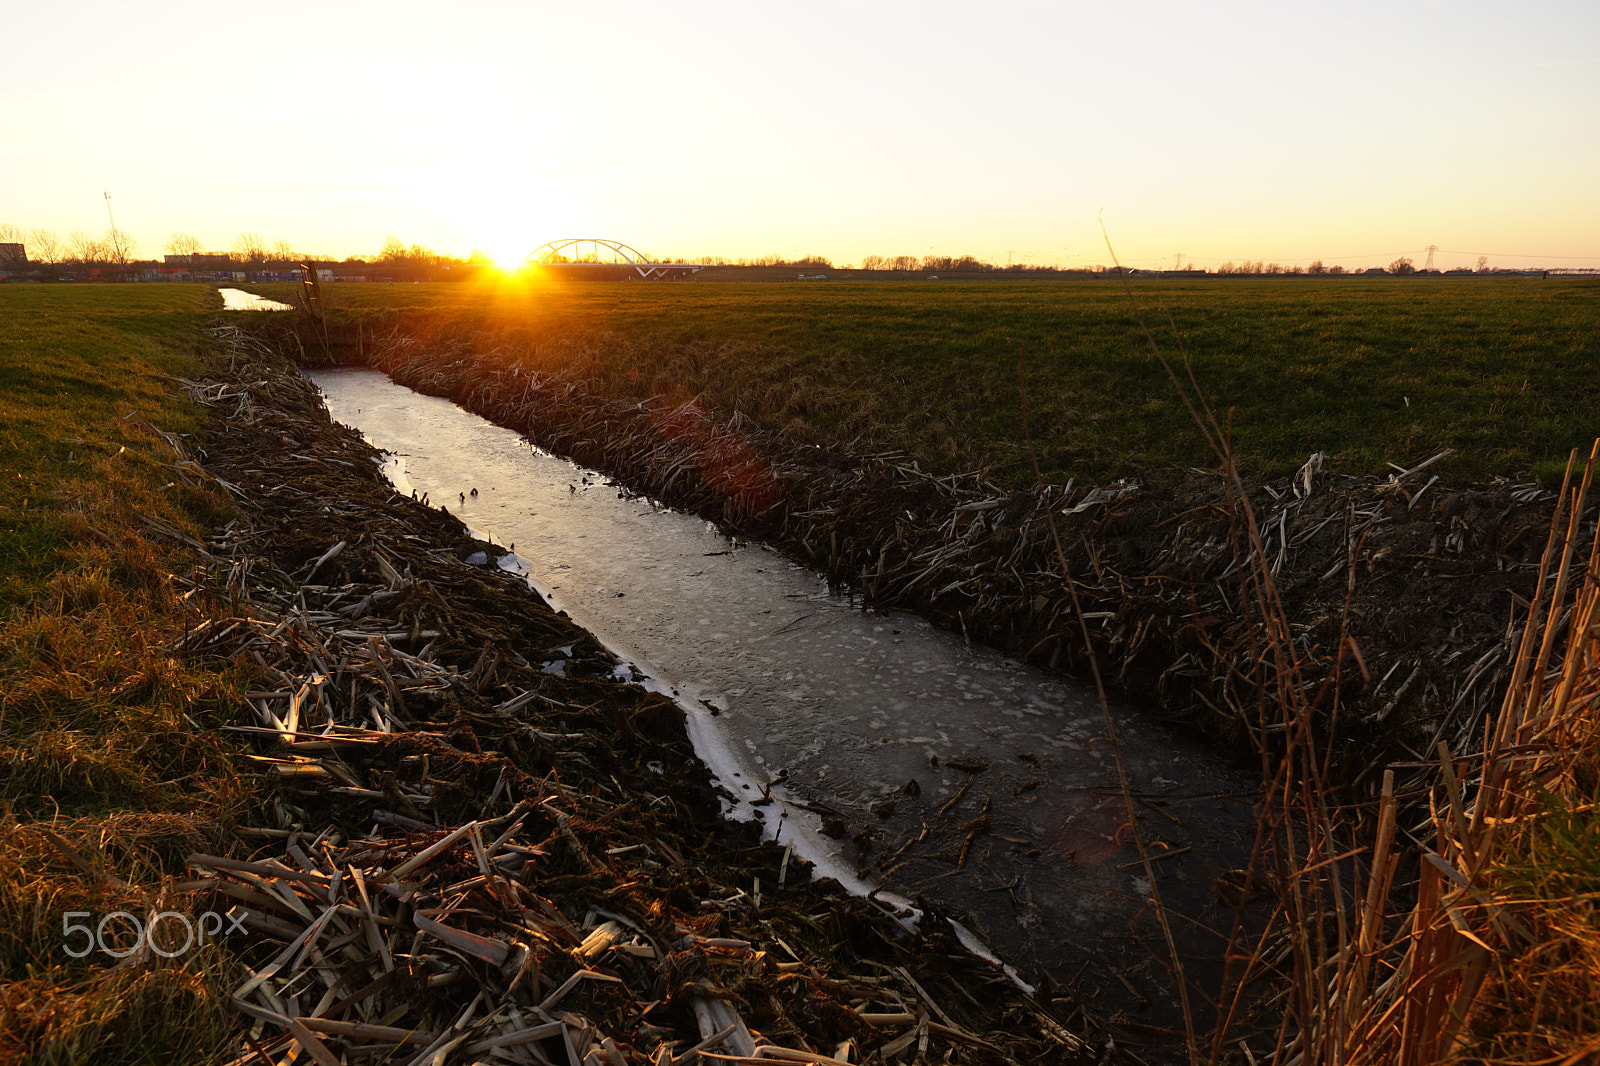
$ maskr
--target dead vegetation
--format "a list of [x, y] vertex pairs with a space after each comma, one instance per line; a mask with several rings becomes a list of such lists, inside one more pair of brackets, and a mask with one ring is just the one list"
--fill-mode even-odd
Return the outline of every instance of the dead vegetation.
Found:
[[[1533, 601], [1527, 604], [1500, 711], [1457, 747], [1440, 738], [1432, 766], [1409, 766], [1428, 803], [1398, 793], [1395, 768], [1386, 768], [1376, 803], [1352, 802], [1330, 773], [1332, 744], [1313, 727], [1315, 706], [1300, 682], [1288, 615], [1276, 593], [1266, 553], [1257, 553], [1245, 589], [1261, 628], [1260, 658], [1273, 687], [1260, 701], [1259, 729], [1279, 739], [1264, 751], [1265, 782], [1258, 849], [1250, 873], [1271, 889], [1275, 913], [1260, 935], [1235, 934], [1221, 1003], [1223, 1022], [1190, 1059], [1222, 1062], [1237, 1047], [1284, 1065], [1472, 1062], [1577, 1064], [1600, 1054], [1600, 1025], [1592, 1005], [1600, 975], [1591, 898], [1600, 884], [1591, 820], [1600, 758], [1600, 534], [1585, 531], [1584, 508], [1596, 466], [1594, 453], [1585, 466], [1571, 468], [1542, 553]], [[1279, 990], [1264, 1004], [1251, 996], [1259, 979], [1269, 976]], [[1240, 509], [1253, 544], [1261, 538], [1248, 507]]]
[[[1478, 759], [1462, 759], [1435, 733], [1437, 763], [1386, 766], [1376, 803], [1351, 790], [1336, 751], [1347, 644], [1363, 677], [1367, 671], [1347, 629], [1357, 591], [1357, 544], [1351, 546], [1344, 610], [1329, 674], [1315, 692], [1306, 684], [1305, 667], [1269, 547], [1270, 535], [1237, 472], [1228, 435], [1208, 407], [1185, 355], [1183, 380], [1146, 329], [1149, 346], [1221, 464], [1241, 556], [1239, 592], [1250, 632], [1257, 717], [1252, 738], [1263, 763], [1256, 848], [1244, 880], [1265, 882], [1274, 910], [1260, 934], [1236, 924], [1218, 1002], [1221, 1019], [1205, 1047], [1190, 1028], [1190, 1063], [1229, 1059], [1232, 1041], [1252, 1064], [1256, 1058], [1240, 1030], [1269, 1041], [1271, 1061], [1286, 1066], [1364, 1063], [1430, 1064], [1451, 1061], [1575, 1064], [1600, 1050], [1587, 1004], [1595, 986], [1592, 920], [1551, 922], [1550, 911], [1598, 884], [1593, 850], [1570, 833], [1573, 808], [1588, 812], [1600, 764], [1597, 606], [1600, 602], [1600, 531], [1586, 519], [1585, 507], [1600, 453], [1599, 439], [1580, 468], [1574, 451], [1559, 491], [1498, 714], [1484, 720]], [[1396, 793], [1396, 769], [1405, 769], [1427, 801], [1427, 819], [1410, 829], [1421, 804]], [[1552, 972], [1533, 974], [1512, 959], [1529, 952], [1555, 965]], [[1478, 999], [1495, 970], [1502, 982], [1485, 1004]], [[1274, 993], [1264, 1002], [1251, 993], [1263, 976]], [[1589, 565], [1575, 568], [1587, 544]], [[1572, 934], [1576, 951], [1557, 937]]]
[[[1238, 581], [1251, 563], [1222, 474], [1195, 473], [1180, 482], [1047, 485], [1007, 492], [976, 474], [935, 478], [901, 455], [840, 456], [765, 432], [740, 416], [723, 420], [690, 395], [659, 395], [642, 403], [625, 403], [590, 392], [579, 369], [554, 374], [525, 369], [514, 352], [473, 353], [465, 345], [392, 336], [364, 344], [368, 359], [404, 385], [454, 400], [556, 452], [617, 477], [635, 489], [772, 544], [816, 566], [875, 605], [904, 607], [1040, 664], [1087, 673], [1081, 642], [1071, 636], [1070, 597], [1051, 547], [1045, 516], [1054, 513], [1101, 668], [1127, 693], [1153, 702], [1175, 719], [1241, 739], [1253, 728], [1261, 679], [1254, 662], [1254, 624], [1239, 599]], [[1501, 480], [1480, 486], [1446, 487], [1433, 473], [1439, 454], [1375, 478], [1329, 475], [1316, 454], [1291, 478], [1245, 488], [1277, 590], [1290, 616], [1300, 684], [1317, 697], [1316, 714], [1327, 720], [1336, 674], [1348, 776], [1387, 762], [1429, 762], [1436, 742], [1468, 742], [1497, 701], [1513, 669], [1512, 607], [1532, 597], [1540, 541], [1556, 497], [1538, 486]]]
[[805, 864], [755, 831], [722, 823], [720, 800], [687, 742], [676, 705], [614, 676], [614, 662], [589, 637], [491, 564], [497, 549], [470, 541], [452, 518], [393, 494], [358, 437], [329, 423], [312, 386], [258, 351], [228, 375], [188, 387], [218, 418], [205, 468], [237, 497], [240, 517], [206, 545], [215, 562], [196, 583], [228, 610], [196, 622], [172, 647], [175, 654], [251, 663], [261, 683], [226, 730], [241, 738], [271, 824], [249, 833], [262, 847], [252, 856], [195, 851], [183, 890], [239, 916], [250, 932], [230, 946], [246, 967], [231, 995], [251, 1026], [236, 1062], [278, 1062], [295, 1045], [312, 1060], [483, 1061], [589, 1064], [695, 1062], [1070, 1062], [1087, 1054], [1082, 1019], [1058, 1018], [1020, 993], [1001, 969], [966, 952], [938, 916], [911, 917], [811, 880]]

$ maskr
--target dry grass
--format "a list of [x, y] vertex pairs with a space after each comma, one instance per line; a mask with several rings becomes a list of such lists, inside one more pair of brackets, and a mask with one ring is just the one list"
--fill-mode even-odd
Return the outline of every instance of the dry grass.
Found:
[[[1241, 588], [1259, 640], [1252, 689], [1259, 694], [1252, 740], [1263, 761], [1257, 849], [1242, 881], [1270, 888], [1272, 914], [1254, 933], [1240, 908], [1208, 1050], [1189, 1033], [1190, 1061], [1258, 1060], [1241, 1028], [1259, 1041], [1273, 1021], [1270, 1060], [1279, 1066], [1419, 1066], [1452, 1061], [1573, 1066], [1600, 1057], [1600, 935], [1593, 904], [1600, 896], [1600, 832], [1593, 817], [1600, 781], [1600, 523], [1581, 562], [1589, 492], [1600, 456], [1600, 439], [1580, 468], [1576, 451], [1570, 456], [1502, 706], [1485, 724], [1481, 751], [1467, 757], [1437, 743], [1438, 768], [1424, 823], [1408, 833], [1398, 821], [1421, 806], [1398, 801], [1393, 769], [1385, 769], [1378, 797], [1351, 796], [1329, 773], [1338, 740], [1341, 672], [1367, 668], [1343, 630], [1311, 686], [1258, 524], [1232, 454], [1231, 438], [1206, 405], [1174, 322], [1184, 372], [1181, 378], [1145, 327], [1147, 343], [1218, 459], [1229, 483], [1236, 557], [1247, 558]], [[1264, 976], [1275, 989], [1264, 1005], [1257, 992]], [[1352, 565], [1362, 545], [1350, 543]]]
[[[1407, 835], [1389, 771], [1375, 805], [1344, 802], [1323, 777], [1330, 740], [1309, 728], [1311, 717], [1268, 572], [1261, 568], [1251, 582], [1264, 625], [1263, 664], [1282, 680], [1276, 699], [1262, 701], [1261, 738], [1268, 781], [1257, 870], [1275, 889], [1276, 911], [1268, 933], [1251, 943], [1235, 937], [1239, 961], [1226, 1004], [1227, 1022], [1242, 1021], [1251, 982], [1270, 971], [1287, 978], [1271, 1009], [1280, 1019], [1271, 1060], [1289, 1066], [1329, 1063], [1423, 1065], [1451, 1061], [1533, 1064], [1578, 1063], [1600, 1053], [1600, 1013], [1593, 998], [1600, 981], [1600, 934], [1592, 910], [1600, 879], [1593, 811], [1600, 756], [1600, 539], [1589, 546], [1587, 567], [1578, 535], [1596, 462], [1592, 453], [1587, 466], [1570, 469], [1542, 565], [1539, 592], [1526, 617], [1512, 681], [1499, 715], [1486, 727], [1482, 751], [1463, 756], [1440, 745], [1437, 781], [1424, 825]], [[1210, 1061], [1221, 1061], [1234, 1039], [1226, 1022], [1213, 1037]], [[1259, 542], [1247, 509], [1241, 511], [1252, 544]], [[1405, 835], [1421, 842], [1414, 850], [1403, 847]]]
[[152, 291], [86, 287], [81, 293], [31, 289], [6, 292], [0, 304], [0, 379], [8, 386], [0, 403], [0, 476], [9, 490], [0, 503], [0, 1062], [85, 1063], [196, 1061], [211, 1057], [237, 1028], [223, 1009], [229, 964], [215, 948], [122, 966], [97, 952], [76, 960], [63, 949], [66, 911], [89, 911], [95, 920], [118, 909], [143, 916], [192, 906], [174, 887], [190, 850], [232, 848], [230, 829], [251, 802], [227, 748], [202, 727], [247, 681], [243, 667], [182, 661], [165, 649], [197, 616], [204, 598], [173, 578], [195, 569], [199, 532], [228, 511], [228, 500], [200, 471], [177, 434], [199, 428], [194, 412], [173, 399], [164, 374], [200, 367], [199, 326], [215, 295], [199, 286]]

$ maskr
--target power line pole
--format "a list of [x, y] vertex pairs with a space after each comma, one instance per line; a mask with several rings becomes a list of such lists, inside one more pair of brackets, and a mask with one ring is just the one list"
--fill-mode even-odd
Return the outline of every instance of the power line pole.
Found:
[[112, 213], [110, 192], [106, 191], [103, 193], [108, 213], [108, 218], [111, 230], [115, 233], [116, 227]]

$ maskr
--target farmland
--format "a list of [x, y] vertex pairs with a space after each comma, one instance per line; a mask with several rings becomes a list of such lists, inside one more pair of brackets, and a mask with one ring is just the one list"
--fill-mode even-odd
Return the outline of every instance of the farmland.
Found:
[[[237, 959], [215, 951], [163, 966], [119, 968], [61, 955], [63, 913], [167, 906], [190, 852], [255, 855], [263, 833], [290, 834], [279, 799], [302, 804], [306, 793], [267, 785], [216, 726], [259, 721], [251, 701], [290, 696], [287, 659], [246, 658], [244, 636], [268, 631], [343, 580], [382, 590], [368, 530], [339, 526], [347, 507], [411, 522], [418, 568], [431, 546], [461, 535], [441, 515], [404, 510], [381, 485], [310, 481], [305, 471], [370, 467], [290, 393], [269, 432], [205, 412], [174, 381], [220, 371], [215, 294], [205, 286], [0, 286], [0, 477], [1, 754], [6, 770], [0, 860], [0, 1058], [21, 1047], [78, 1048], [98, 1061], [216, 1059], [239, 1024], [225, 993], [240, 982]], [[478, 356], [487, 370], [569, 370], [601, 401], [699, 397], [714, 414], [742, 413], [788, 440], [859, 452], [898, 450], [900, 467], [945, 472], [978, 467], [1010, 487], [1034, 482], [1023, 439], [1018, 364], [1024, 363], [1032, 434], [1047, 479], [1179, 481], [1191, 467], [1215, 468], [1143, 333], [1141, 316], [1169, 358], [1186, 353], [1211, 405], [1231, 415], [1241, 463], [1250, 479], [1283, 478], [1319, 448], [1343, 474], [1379, 474], [1453, 448], [1457, 454], [1433, 466], [1449, 485], [1529, 472], [1548, 482], [1569, 450], [1594, 439], [1597, 288], [1589, 279], [1338, 279], [1136, 281], [1133, 309], [1116, 281], [772, 284], [329, 286], [335, 324], [377, 348], [384, 337]], [[1359, 695], [1387, 708], [1363, 727], [1475, 742], [1478, 708], [1498, 699], [1486, 668], [1451, 697], [1450, 678], [1503, 638], [1505, 588], [1531, 590], [1533, 507], [1512, 537], [1468, 539], [1470, 551], [1430, 548], [1424, 525], [1474, 515], [1485, 530], [1513, 511], [1511, 491], [1399, 493], [1368, 478], [1347, 497], [1371, 514], [1362, 602], [1321, 558], [1287, 562], [1311, 575], [1300, 591], [1371, 612], [1360, 642], [1373, 674], [1395, 682]], [[1592, 855], [1556, 853], [1589, 824], [1555, 797], [1549, 833], [1495, 859], [1539, 941], [1561, 988], [1494, 992], [1513, 1009], [1480, 1016], [1516, 1035], [1587, 1011], [1593, 966], [1559, 954], [1586, 935], [1552, 899], [1593, 891]], [[1108, 617], [1126, 609], [1126, 583], [1086, 578], [1102, 562], [1129, 568], [1100, 547], [1169, 535], [1163, 515], [1201, 499], [1172, 492], [1097, 529], [1108, 507], [1082, 512], [1071, 566]], [[1146, 583], [1148, 635], [1170, 624], [1171, 648], [1219, 645], [1225, 611], [1201, 612], [1166, 579]], [[1323, 545], [1280, 522], [1278, 559], [1291, 547], [1346, 558], [1345, 501], [1325, 493], [1287, 521], [1321, 521]], [[974, 552], [1024, 542], [1021, 533], [984, 488], [963, 513]], [[217, 531], [266, 502], [278, 540], [230, 561]], [[926, 505], [937, 533], [945, 513], [918, 473], [902, 475], [924, 495], [882, 493], [881, 538], [898, 537], [896, 499]], [[241, 643], [232, 656], [178, 654], [204, 618]], [[233, 499], [187, 458], [216, 463], [226, 435], [236, 469], [217, 467], [242, 493]], [[1568, 742], [1592, 782], [1593, 723], [1575, 722]], [[481, 641], [460, 632], [459, 676], [483, 666]], [[367, 537], [309, 584], [327, 544]], [[1458, 610], [1477, 583], [1491, 611], [1467, 625]], [[480, 713], [507, 702], [487, 666]], [[587, 759], [614, 755], [614, 736], [600, 729]], [[770, 887], [779, 857], [749, 852], [760, 873]], [[1049, 558], [1026, 569], [1062, 595]], [[964, 626], [982, 622], [965, 599], [946, 606]], [[1302, 662], [1337, 669], [1329, 641]], [[477, 794], [448, 817], [479, 818]], [[1386, 529], [1417, 536], [1376, 550]], [[995, 609], [994, 632], [1026, 612]], [[252, 591], [233, 578], [254, 566], [261, 572]], [[292, 298], [292, 286], [261, 286], [263, 295]], [[267, 375], [233, 379], [240, 396]], [[609, 854], [604, 838], [584, 839], [593, 854]], [[1164, 552], [1188, 568], [1198, 552]], [[1507, 940], [1503, 958], [1531, 949]], [[1318, 624], [1343, 625], [1334, 608]]]
[[[1214, 464], [1145, 337], [1144, 324], [1174, 363], [1187, 351], [1196, 380], [1221, 418], [1230, 409], [1238, 461], [1248, 477], [1290, 473], [1313, 451], [1329, 452], [1333, 469], [1352, 474], [1384, 472], [1389, 461], [1406, 466], [1449, 446], [1458, 453], [1435, 469], [1455, 483], [1521, 472], [1552, 478], [1571, 450], [1593, 439], [1600, 335], [1600, 281], [1578, 278], [1312, 278], [1135, 280], [1129, 298], [1117, 280], [833, 282], [809, 284], [639, 284], [505, 281], [497, 285], [329, 286], [328, 303], [358, 317], [395, 322], [412, 335], [469, 335], [476, 350], [502, 346], [530, 366], [560, 367], [581, 347], [592, 385], [626, 399], [684, 390], [812, 443], [901, 450], [938, 471], [987, 468], [996, 479], [1018, 485], [1034, 480], [1023, 442], [1017, 363], [1024, 361], [1034, 441], [1046, 480], [1117, 478]], [[291, 286], [261, 286], [263, 294], [292, 298]]]

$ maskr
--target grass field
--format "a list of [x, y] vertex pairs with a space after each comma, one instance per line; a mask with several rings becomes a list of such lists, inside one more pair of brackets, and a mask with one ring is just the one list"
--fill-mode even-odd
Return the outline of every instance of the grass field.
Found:
[[[221, 301], [205, 286], [0, 286], [0, 611], [0, 1062], [214, 1061], [238, 1025], [225, 999], [230, 963], [201, 952], [165, 965], [113, 969], [108, 958], [69, 959], [62, 951], [64, 914], [177, 905], [164, 895], [191, 850], [223, 852], [254, 801], [209, 725], [253, 684], [238, 667], [175, 660], [162, 650], [197, 609], [182, 597], [194, 554], [151, 523], [194, 538], [229, 512], [162, 434], [205, 431], [170, 379], [202, 373], [212, 349], [203, 327]], [[683, 387], [821, 441], [875, 440], [947, 466], [983, 461], [1022, 481], [1016, 359], [1026, 346], [1035, 432], [1052, 473], [1103, 477], [1209, 462], [1112, 281], [777, 285], [339, 286], [327, 290], [346, 315], [392, 312], [414, 332], [474, 333], [481, 348], [530, 346], [545, 366], [580, 357], [591, 379], [617, 394]], [[1417, 458], [1447, 444], [1463, 451], [1449, 471], [1460, 479], [1549, 465], [1596, 435], [1594, 365], [1600, 288], [1592, 280], [1228, 280], [1134, 287], [1144, 307], [1169, 306], [1214, 404], [1232, 407], [1244, 458], [1258, 473], [1287, 471], [1315, 447], [1336, 452], [1349, 472]], [[1591, 817], [1594, 772], [1584, 769], [1574, 803], [1498, 855], [1494, 884], [1548, 914], [1527, 954], [1568, 986], [1570, 1025], [1590, 1025], [1596, 937], [1593, 916], [1567, 907], [1600, 892]], [[1531, 1047], [1554, 1025], [1548, 984], [1515, 988], [1504, 974], [1487, 1020]]]
[[175, 468], [178, 457], [161, 434], [195, 432], [202, 424], [165, 375], [197, 375], [208, 347], [202, 324], [221, 300], [203, 286], [0, 286], [0, 527], [0, 1061], [133, 1062], [198, 1060], [216, 1052], [235, 1029], [220, 985], [230, 972], [210, 950], [165, 966], [117, 970], [98, 953], [77, 961], [63, 952], [63, 921], [68, 911], [144, 913], [183, 868], [189, 850], [225, 847], [229, 827], [247, 807], [248, 793], [216, 736], [193, 725], [233, 699], [241, 684], [229, 669], [177, 661], [161, 649], [195, 611], [171, 576], [193, 570], [193, 556], [172, 538], [153, 535], [146, 518], [195, 537], [225, 514], [227, 503]]
[[[840, 282], [780, 284], [505, 282], [494, 286], [338, 284], [324, 289], [329, 305], [358, 313], [401, 312], [411, 331], [474, 332], [476, 345], [544, 349], [535, 363], [557, 366], [571, 355], [558, 342], [612, 334], [603, 344], [583, 343], [591, 377], [605, 389], [626, 395], [682, 387], [812, 441], [902, 448], [941, 470], [989, 466], [1006, 481], [1032, 480], [1022, 445], [1017, 365], [1025, 352], [1034, 435], [1047, 478], [1112, 477], [1212, 463], [1155, 358], [1119, 281], [1107, 280]], [[1136, 280], [1131, 294], [1166, 355], [1178, 358], [1169, 313], [1207, 396], [1219, 412], [1234, 409], [1234, 433], [1246, 475], [1289, 473], [1313, 451], [1327, 450], [1342, 473], [1379, 472], [1453, 446], [1459, 454], [1442, 467], [1447, 479], [1465, 480], [1523, 471], [1556, 477], [1569, 450], [1593, 439], [1600, 343], [1600, 280], [1571, 278], [1300, 278]], [[262, 293], [288, 299], [292, 286], [262, 286]]]

